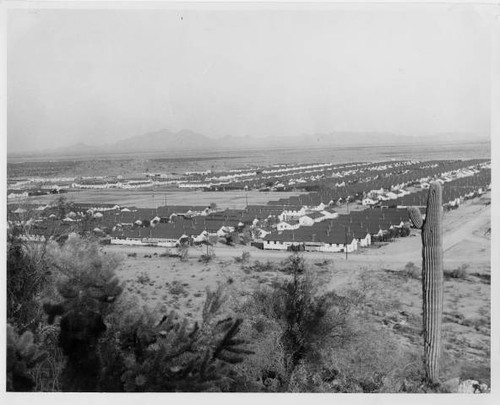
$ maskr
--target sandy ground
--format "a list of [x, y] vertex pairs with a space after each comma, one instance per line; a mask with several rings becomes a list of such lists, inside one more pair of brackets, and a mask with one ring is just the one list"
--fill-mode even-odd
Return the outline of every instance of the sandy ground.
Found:
[[[490, 205], [485, 205], [491, 199], [488, 194], [480, 198], [468, 202], [458, 209], [445, 214], [444, 221], [444, 258], [445, 272], [466, 266], [465, 278], [446, 278], [445, 285], [443, 330], [444, 358], [443, 377], [472, 374], [477, 378], [488, 379], [490, 348], [490, 253]], [[143, 304], [177, 310], [193, 320], [199, 319], [205, 298], [205, 288], [216, 288], [217, 283], [224, 283], [227, 287], [227, 294], [235, 303], [259, 285], [272, 283], [275, 279], [284, 276], [275, 272], [245, 272], [235, 258], [245, 251], [250, 252], [250, 263], [256, 260], [278, 262], [290, 255], [286, 252], [264, 251], [250, 247], [215, 246], [215, 258], [208, 264], [199, 262], [200, 256], [207, 251], [203, 248], [190, 248], [188, 260], [184, 262], [172, 257], [160, 257], [165, 248], [109, 246], [104, 250], [122, 255], [124, 260], [118, 270], [119, 277], [126, 282], [127, 293], [140, 296]], [[419, 279], [404, 276], [403, 269], [409, 261], [421, 266], [421, 243], [419, 231], [413, 230], [411, 236], [361, 250], [345, 258], [345, 254], [333, 254], [306, 252], [303, 255], [309, 267], [316, 273], [319, 284], [326, 290], [344, 291], [348, 289], [366, 288], [370, 303], [371, 318], [374, 323], [386, 325], [401, 340], [401, 344], [419, 348], [421, 344], [421, 305], [422, 300], [421, 283]], [[137, 257], [128, 257], [128, 253], [136, 253]]]

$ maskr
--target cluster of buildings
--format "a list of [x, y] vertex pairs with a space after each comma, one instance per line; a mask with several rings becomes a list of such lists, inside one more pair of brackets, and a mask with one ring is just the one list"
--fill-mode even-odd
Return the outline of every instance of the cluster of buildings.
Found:
[[[182, 243], [251, 243], [263, 249], [274, 250], [296, 250], [330, 252], [352, 252], [360, 248], [369, 246], [373, 241], [390, 239], [408, 234], [410, 225], [406, 206], [424, 207], [427, 199], [426, 185], [431, 181], [443, 182], [443, 200], [446, 207], [456, 207], [465, 199], [479, 195], [491, 187], [491, 171], [487, 161], [440, 161], [436, 163], [413, 167], [421, 162], [397, 162], [392, 165], [380, 165], [363, 166], [362, 173], [351, 173], [341, 178], [332, 178], [333, 185], [323, 187], [317, 191], [268, 202], [264, 205], [248, 205], [244, 210], [220, 210], [204, 206], [161, 206], [157, 208], [124, 207], [112, 204], [70, 204], [66, 207], [48, 206], [36, 206], [25, 208], [15, 204], [9, 205], [8, 218], [10, 225], [22, 224], [30, 226], [31, 235], [37, 240], [45, 240], [62, 229], [92, 232], [112, 244], [176, 246]], [[357, 204], [361, 210], [355, 210], [345, 215], [339, 215], [336, 207], [347, 202]], [[286, 172], [286, 168], [278, 168], [278, 173]], [[322, 167], [306, 167], [313, 171]], [[144, 180], [137, 179], [138, 184], [143, 184]], [[30, 224], [24, 220], [29, 217]]]

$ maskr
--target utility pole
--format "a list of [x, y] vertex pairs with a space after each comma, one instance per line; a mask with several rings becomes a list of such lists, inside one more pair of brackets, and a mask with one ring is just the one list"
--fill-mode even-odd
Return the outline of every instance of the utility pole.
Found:
[[348, 253], [347, 240], [348, 242], [347, 235], [347, 228], [348, 227], [344, 226], [345, 232], [345, 247], [346, 259], [347, 262], [348, 258]]

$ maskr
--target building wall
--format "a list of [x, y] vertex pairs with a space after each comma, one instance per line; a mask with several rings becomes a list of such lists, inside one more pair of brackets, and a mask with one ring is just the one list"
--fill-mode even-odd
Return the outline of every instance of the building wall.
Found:
[[172, 239], [150, 238], [135, 239], [115, 238], [111, 238], [110, 243], [116, 245], [140, 246], [148, 246], [171, 247], [176, 247], [177, 241]]
[[[334, 253], [345, 251], [345, 247], [344, 244], [330, 244], [315, 242], [304, 242], [305, 251], [312, 251]], [[288, 247], [299, 243], [297, 242], [288, 241], [282, 242], [278, 241], [277, 240], [275, 244], [274, 241], [264, 241], [264, 250], [287, 250]], [[354, 239], [347, 247], [347, 252], [354, 252], [358, 247], [358, 242]]]
[[359, 241], [359, 247], [366, 247], [371, 245], [371, 235], [369, 234], [367, 234], [367, 236]]
[[135, 246], [139, 246], [143, 245], [142, 241], [141, 240], [123, 239], [115, 238], [111, 238], [111, 239], [110, 243], [116, 245], [124, 245]]
[[281, 243], [280, 241], [271, 241], [265, 240], [264, 243], [264, 249], [267, 250], [287, 250], [288, 246], [290, 246], [292, 245], [291, 241], [290, 243], [286, 242]]

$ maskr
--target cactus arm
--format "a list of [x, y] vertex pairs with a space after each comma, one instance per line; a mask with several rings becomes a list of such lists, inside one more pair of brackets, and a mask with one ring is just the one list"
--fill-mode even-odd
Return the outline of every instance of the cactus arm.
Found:
[[417, 229], [421, 229], [423, 225], [423, 221], [421, 213], [419, 209], [415, 207], [409, 207], [408, 210], [409, 215], [410, 219], [413, 224]]

